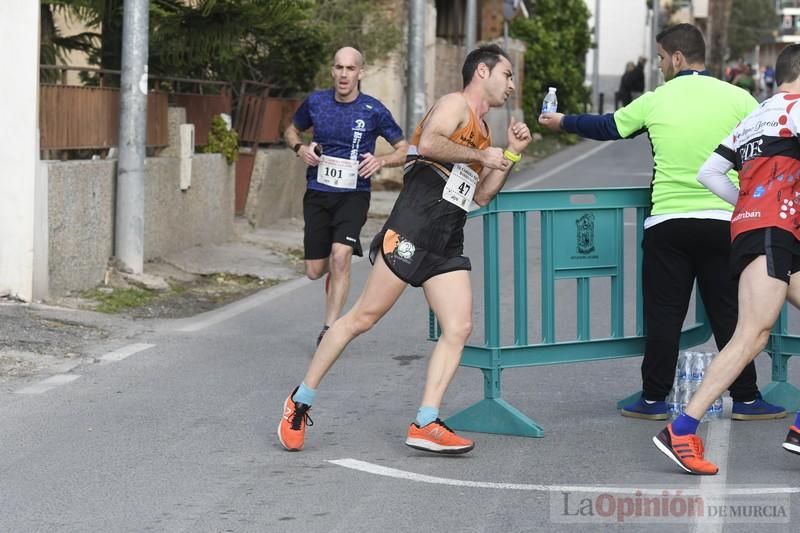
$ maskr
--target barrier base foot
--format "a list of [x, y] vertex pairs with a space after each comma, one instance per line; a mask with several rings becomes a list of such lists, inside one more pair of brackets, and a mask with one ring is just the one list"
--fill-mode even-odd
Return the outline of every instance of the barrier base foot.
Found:
[[528, 437], [544, 437], [544, 430], [532, 420], [514, 407], [502, 399], [485, 399], [448, 418], [445, 423], [454, 430]]
[[800, 389], [786, 382], [772, 382], [761, 390], [763, 398], [768, 402], [775, 405], [779, 405], [785, 408], [787, 412], [795, 412], [800, 410]]
[[616, 406], [619, 410], [626, 405], [633, 403], [639, 400], [642, 394], [642, 391], [637, 391], [637, 392], [629, 396], [618, 401]]

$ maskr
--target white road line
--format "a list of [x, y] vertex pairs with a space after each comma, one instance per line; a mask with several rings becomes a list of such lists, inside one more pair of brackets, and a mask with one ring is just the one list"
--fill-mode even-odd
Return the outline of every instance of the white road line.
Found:
[[[727, 494], [727, 481], [728, 461], [730, 446], [731, 419], [726, 417], [721, 419], [710, 422], [705, 440], [706, 442], [705, 457], [716, 464], [720, 470], [715, 476], [701, 476], [699, 485], [704, 494], [712, 495], [721, 499], [720, 504], [724, 504], [724, 498]], [[725, 521], [724, 517], [718, 517], [713, 521], [709, 521], [707, 517], [697, 516], [690, 528], [690, 532], [714, 533], [722, 531]], [[723, 413], [730, 413], [732, 406], [731, 398], [727, 397], [723, 399]]]
[[13, 391], [17, 394], [40, 394], [59, 386], [73, 381], [78, 379], [81, 375], [73, 374], [57, 374], [32, 385]]
[[201, 330], [229, 319], [248, 311], [270, 301], [280, 297], [313, 281], [306, 278], [298, 278], [293, 280], [281, 283], [276, 286], [258, 293], [218, 310], [203, 314], [199, 320], [192, 320], [177, 329], [180, 332], [193, 332]]
[[595, 147], [583, 154], [552, 169], [539, 176], [533, 178], [521, 184], [515, 186], [514, 189], [525, 189], [530, 187], [535, 184], [545, 180], [567, 168], [572, 165], [581, 161], [612, 145], [612, 142], [606, 141]]
[[154, 344], [139, 343], [125, 346], [117, 350], [108, 353], [100, 357], [99, 360], [106, 362], [113, 362], [120, 361], [134, 354], [145, 350], [155, 346]]
[[[681, 490], [684, 495], [704, 495], [703, 489], [697, 486], [675, 487], [676, 486], [653, 488], [606, 486], [552, 485], [525, 484], [469, 481], [419, 474], [349, 458], [326, 461], [336, 465], [376, 475], [424, 483], [462, 487], [549, 492], [575, 492], [629, 494], [638, 492], [642, 495], [656, 495], [661, 496], [664, 489]], [[800, 493], [800, 487], [746, 487], [748, 488], [724, 489], [724, 495], [760, 495]]]

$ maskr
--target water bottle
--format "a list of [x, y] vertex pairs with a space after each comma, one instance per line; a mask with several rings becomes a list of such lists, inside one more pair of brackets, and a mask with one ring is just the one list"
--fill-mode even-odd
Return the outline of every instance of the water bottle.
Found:
[[548, 92], [544, 98], [541, 109], [541, 113], [553, 113], [557, 112], [557, 106], [556, 87], [549, 87]]
[[694, 353], [694, 357], [692, 359], [690, 380], [698, 385], [701, 382], [704, 376], [705, 368], [705, 359], [703, 353]]
[[692, 397], [696, 389], [696, 384], [692, 381], [687, 381], [684, 388], [682, 389], [680, 397], [680, 414], [685, 413], [686, 408]]
[[690, 352], [679, 352], [676, 367], [675, 376], [672, 389], [669, 394], [667, 400], [667, 404], [672, 417], [676, 417], [683, 413], [682, 404], [684, 393], [687, 387], [688, 379], [687, 369], [688, 370], [687, 360], [691, 354]]
[[[712, 420], [717, 419], [721, 419], [723, 412], [723, 403], [721, 397], [717, 397], [714, 401], [710, 407], [707, 412], [707, 417]], [[705, 359], [705, 365], [706, 371], [713, 360], [714, 354], [710, 352], [704, 353]]]
[[666, 400], [669, 415], [673, 418], [677, 417], [680, 413], [680, 393], [681, 389], [677, 373], [671, 390]]

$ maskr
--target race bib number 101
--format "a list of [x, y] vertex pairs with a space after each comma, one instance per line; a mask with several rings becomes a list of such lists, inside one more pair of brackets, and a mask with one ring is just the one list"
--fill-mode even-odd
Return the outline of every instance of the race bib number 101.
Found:
[[317, 182], [333, 187], [345, 189], [356, 189], [358, 173], [358, 161], [327, 156], [324, 155], [320, 157], [320, 162], [317, 173]]

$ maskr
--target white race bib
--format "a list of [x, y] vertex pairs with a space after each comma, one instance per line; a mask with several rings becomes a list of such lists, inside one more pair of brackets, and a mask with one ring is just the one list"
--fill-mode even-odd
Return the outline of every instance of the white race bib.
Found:
[[453, 168], [443, 190], [442, 198], [464, 210], [469, 212], [471, 206], [476, 187], [479, 179], [479, 175], [467, 165], [462, 163], [456, 163]]
[[320, 162], [317, 173], [317, 182], [333, 187], [345, 189], [356, 189], [359, 163], [353, 160], [345, 159], [322, 155], [320, 158]]

